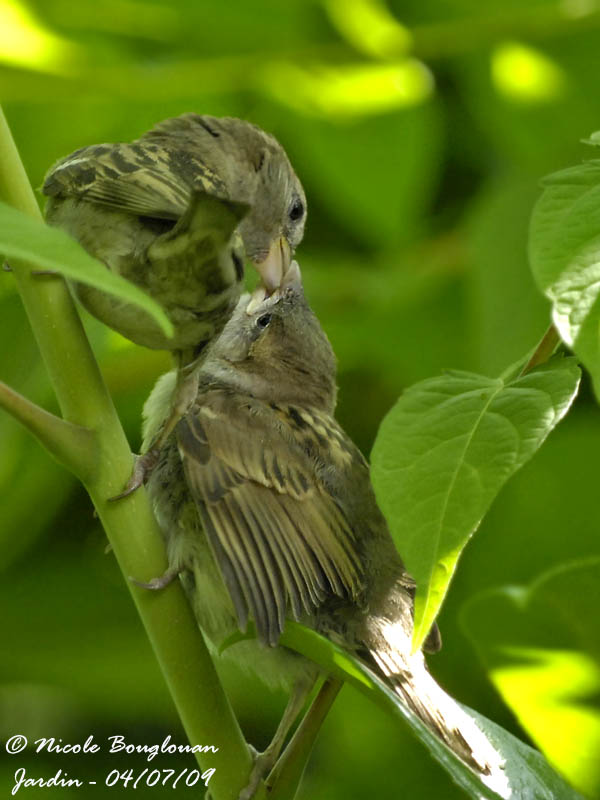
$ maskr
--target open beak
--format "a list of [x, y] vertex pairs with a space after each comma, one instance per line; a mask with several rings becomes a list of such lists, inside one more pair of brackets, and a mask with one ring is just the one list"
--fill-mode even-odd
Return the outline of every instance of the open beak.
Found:
[[256, 288], [252, 294], [246, 308], [246, 313], [252, 316], [262, 305], [266, 308], [278, 302], [287, 289], [302, 290], [302, 283], [299, 265], [296, 261], [292, 261], [288, 269], [282, 277], [280, 285], [270, 294], [263, 285]]
[[281, 294], [287, 289], [294, 289], [298, 291], [302, 289], [302, 281], [300, 269], [298, 263], [294, 259], [291, 263], [288, 269], [282, 278], [280, 288]]
[[283, 278], [289, 268], [291, 260], [291, 251], [287, 240], [283, 237], [279, 237], [273, 241], [266, 258], [261, 262], [255, 262], [254, 265], [260, 275], [263, 285], [269, 294], [280, 286]]

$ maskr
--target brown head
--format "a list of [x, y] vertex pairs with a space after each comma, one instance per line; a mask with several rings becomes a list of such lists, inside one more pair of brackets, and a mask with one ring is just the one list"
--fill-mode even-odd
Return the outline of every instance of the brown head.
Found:
[[[181, 152], [192, 153], [199, 158], [199, 163], [209, 164], [211, 169], [223, 182], [215, 194], [223, 193], [226, 199], [249, 204], [251, 210], [239, 226], [248, 259], [254, 264], [268, 290], [273, 291], [280, 283], [290, 264], [293, 253], [303, 237], [307, 205], [303, 188], [284, 150], [274, 137], [250, 122], [230, 117], [216, 117], [189, 113], [158, 124], [142, 138], [159, 140], [168, 136], [170, 149], [179, 142]], [[184, 175], [195, 176], [195, 169], [183, 170]]]
[[232, 316], [219, 337], [211, 346], [202, 371], [222, 382], [229, 383], [238, 390], [272, 403], [291, 403], [333, 413], [336, 400], [336, 362], [332, 348], [319, 322], [306, 301], [302, 287], [298, 265], [293, 261], [279, 288], [269, 296], [261, 289], [254, 296], [245, 295], [241, 298]]

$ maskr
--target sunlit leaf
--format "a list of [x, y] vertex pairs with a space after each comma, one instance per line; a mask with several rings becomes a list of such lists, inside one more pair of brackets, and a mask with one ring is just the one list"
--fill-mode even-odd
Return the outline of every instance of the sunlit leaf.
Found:
[[594, 131], [589, 137], [582, 139], [582, 142], [596, 147], [600, 146], [600, 131]]
[[512, 474], [530, 458], [567, 411], [577, 391], [580, 373], [574, 359], [557, 359], [511, 382], [457, 371], [423, 381], [409, 388], [382, 422], [372, 453], [372, 477], [377, 499], [386, 517], [397, 546], [416, 583], [414, 648], [421, 646], [441, 606], [462, 550], [500, 489]]
[[172, 325], [159, 305], [144, 292], [128, 281], [116, 274], [111, 272], [98, 261], [86, 253], [78, 243], [62, 231], [48, 226], [5, 204], [0, 202], [0, 249], [8, 259], [21, 259], [41, 269], [57, 272], [67, 277], [97, 288], [144, 309], [158, 324], [167, 335], [172, 335]]
[[566, 344], [574, 349], [593, 376], [596, 393], [600, 395], [600, 161], [592, 160], [550, 175], [544, 181], [544, 190], [533, 211], [530, 226], [529, 253], [534, 276], [540, 287], [553, 304], [553, 317], [555, 325]]
[[574, 565], [560, 568], [541, 576], [530, 588], [505, 588], [476, 596], [465, 608], [464, 621], [471, 640], [486, 666], [491, 679], [524, 728], [557, 770], [561, 771], [574, 785], [589, 796], [597, 797], [600, 793], [600, 636], [598, 622], [600, 614], [600, 559], [590, 559]]
[[412, 38], [409, 30], [396, 19], [382, 0], [353, 0], [352, 4], [344, 0], [325, 0], [325, 7], [332, 21], [341, 34], [359, 50], [369, 55], [384, 58], [397, 57], [406, 54], [410, 47]]
[[506, 42], [497, 46], [492, 55], [492, 65], [491, 72], [493, 81], [497, 89], [510, 99], [526, 103], [548, 102], [557, 99], [564, 92], [566, 85], [566, 74], [558, 64], [540, 51], [517, 42]]
[[15, 0], [0, 0], [0, 62], [36, 69], [45, 72], [67, 75], [73, 68], [75, 62], [80, 60], [86, 51], [75, 44], [54, 34], [35, 18], [25, 3]]
[[415, 59], [405, 58], [394, 63], [376, 64], [369, 63], [338, 66], [316, 64], [311, 67], [301, 66], [288, 62], [275, 62], [265, 65], [262, 71], [263, 86], [278, 100], [299, 111], [327, 118], [361, 116], [389, 111], [422, 103], [431, 95], [434, 86], [432, 74], [423, 63]]

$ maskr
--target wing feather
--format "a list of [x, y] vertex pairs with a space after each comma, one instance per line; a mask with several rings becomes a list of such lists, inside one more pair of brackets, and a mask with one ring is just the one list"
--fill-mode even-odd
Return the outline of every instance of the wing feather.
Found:
[[177, 220], [189, 206], [193, 191], [204, 191], [215, 196], [226, 197], [225, 186], [217, 175], [191, 147], [185, 148], [175, 142], [168, 144], [141, 139], [136, 142], [96, 145], [80, 149], [57, 163], [46, 176], [43, 187], [43, 194], [56, 197], [77, 197], [138, 215]]
[[248, 619], [248, 610], [250, 606], [250, 600], [248, 596], [244, 578], [239, 566], [234, 560], [230, 548], [228, 552], [224, 544], [224, 540], [218, 535], [210, 515], [208, 515], [203, 504], [197, 504], [202, 523], [229, 592], [233, 603], [241, 630], [246, 630]]
[[[292, 552], [287, 545], [278, 524], [274, 524], [272, 515], [266, 514], [260, 505], [255, 505], [252, 511], [258, 527], [269, 540], [274, 556], [277, 562], [294, 618], [298, 621], [304, 611], [311, 608], [311, 603], [303, 577], [301, 568]], [[282, 619], [285, 619], [285, 605], [282, 612]]]
[[[275, 557], [271, 542], [262, 532], [257, 523], [255, 515], [246, 495], [242, 492], [235, 492], [235, 499], [238, 511], [252, 538], [256, 554], [265, 579], [261, 585], [265, 592], [267, 598], [271, 600], [269, 604], [270, 620], [269, 632], [276, 643], [279, 630], [283, 628], [285, 617], [286, 600], [285, 583], [281, 574], [281, 566]], [[233, 495], [227, 499], [232, 503]]]
[[[330, 597], [357, 598], [363, 589], [363, 571], [354, 532], [338, 503], [319, 476], [318, 461], [307, 441], [307, 425], [300, 430], [286, 423], [280, 412], [253, 399], [237, 402], [234, 395], [223, 390], [206, 391], [190, 414], [179, 422], [176, 434], [188, 484], [206, 528], [207, 537], [232, 598], [240, 626], [245, 628], [249, 615], [254, 619], [259, 637], [268, 644], [276, 644], [288, 613], [296, 619], [313, 612]], [[319, 447], [324, 447], [322, 435], [316, 432]]]

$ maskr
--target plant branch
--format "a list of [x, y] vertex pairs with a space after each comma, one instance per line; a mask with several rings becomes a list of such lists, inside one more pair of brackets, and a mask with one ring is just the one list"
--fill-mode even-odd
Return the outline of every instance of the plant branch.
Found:
[[[66, 420], [85, 427], [96, 428], [108, 411], [114, 415], [114, 410], [66, 284], [60, 276], [48, 276], [42, 280], [31, 274], [32, 266], [18, 259], [11, 259], [11, 267], [63, 415]], [[0, 196], [5, 202], [34, 217], [42, 217], [2, 110], [0, 108]]]
[[548, 361], [555, 351], [561, 340], [558, 332], [552, 323], [547, 330], [538, 344], [535, 350], [521, 371], [520, 376], [525, 375], [537, 366]]
[[[131, 472], [133, 459], [126, 438], [88, 342], [70, 294], [62, 278], [50, 276], [43, 280], [31, 276], [30, 264], [15, 260], [11, 265], [43, 359], [48, 370], [64, 419], [69, 423], [93, 431], [94, 439], [86, 463], [77, 465], [75, 472], [87, 489], [104, 527], [138, 610], [191, 744], [211, 744], [219, 749], [215, 754], [197, 754], [202, 769], [216, 768], [209, 785], [214, 800], [234, 800], [248, 781], [252, 765], [252, 758], [223, 690], [189, 604], [178, 581], [159, 593], [142, 590], [131, 583], [129, 576], [147, 580], [166, 571], [167, 563], [162, 537], [143, 488], [122, 502], [111, 503], [107, 500], [122, 489]], [[0, 197], [26, 213], [39, 217], [39, 211], [5, 119], [0, 108]], [[4, 394], [6, 404], [20, 407], [21, 416], [38, 413], [30, 409], [26, 413], [21, 402]]]
[[88, 472], [90, 465], [90, 453], [95, 443], [94, 434], [88, 429], [66, 421], [48, 412], [0, 381], [0, 406], [27, 428], [59, 462], [75, 473], [89, 477]]
[[269, 800], [291, 800], [299, 784], [319, 731], [334, 701], [343, 685], [343, 681], [333, 677], [328, 677], [321, 686], [311, 706], [301, 722], [288, 745], [267, 779], [267, 787], [270, 787]]

